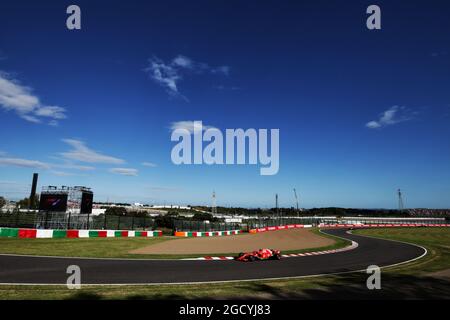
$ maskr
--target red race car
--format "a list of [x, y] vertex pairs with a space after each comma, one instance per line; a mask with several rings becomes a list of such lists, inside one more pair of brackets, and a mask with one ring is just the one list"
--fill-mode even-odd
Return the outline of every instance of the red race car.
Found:
[[269, 249], [260, 249], [257, 251], [242, 253], [240, 253], [236, 258], [235, 256], [235, 260], [240, 261], [246, 262], [250, 262], [264, 260], [280, 260], [281, 258], [281, 253], [279, 250]]

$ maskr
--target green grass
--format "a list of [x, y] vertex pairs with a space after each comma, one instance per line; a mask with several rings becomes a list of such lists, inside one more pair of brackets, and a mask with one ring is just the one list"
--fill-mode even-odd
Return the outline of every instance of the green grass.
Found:
[[[183, 238], [167, 237], [156, 237], [154, 238], [87, 238], [65, 239], [28, 239], [6, 238], [0, 238], [0, 253], [9, 254], [41, 255], [50, 256], [79, 257], [114, 258], [143, 259], [171, 259], [194, 258], [202, 256], [234, 256], [239, 252], [217, 253], [189, 254], [129, 254], [130, 251], [144, 247], [164, 241], [176, 241]], [[337, 249], [347, 246], [350, 242], [345, 240], [321, 233], [315, 228], [310, 230], [320, 236], [333, 239], [335, 243], [327, 246], [297, 250], [282, 251], [286, 254]], [[232, 237], [238, 237], [242, 235], [236, 235]]]
[[450, 269], [450, 228], [394, 228], [390, 229], [378, 229], [354, 230], [353, 233], [374, 237], [389, 239], [412, 243], [420, 245], [424, 247], [428, 250], [428, 254], [415, 262], [408, 264], [408, 266], [401, 266], [398, 268], [390, 268], [396, 272], [420, 274], [423, 274]]
[[58, 300], [87, 299], [91, 300], [110, 299], [124, 299], [128, 300], [141, 299], [226, 299], [230, 298], [249, 299], [279, 299], [292, 297], [298, 293], [300, 289], [308, 290], [317, 289], [319, 286], [325, 288], [327, 284], [332, 283], [333, 279], [313, 279], [306, 281], [302, 280], [229, 283], [197, 285], [150, 285], [146, 286], [142, 285], [136, 286], [86, 286], [79, 290], [70, 290], [63, 286], [0, 286], [0, 299], [19, 300]]
[[176, 239], [163, 237], [155, 237], [153, 238], [88, 238], [66, 239], [28, 239], [6, 238], [0, 238], [0, 253], [7, 254], [41, 255], [50, 256], [79, 257], [123, 258], [140, 258], [127, 252], [164, 241], [176, 241]]
[[415, 243], [426, 247], [429, 252], [427, 256], [414, 262], [392, 268], [382, 269], [382, 290], [367, 290], [365, 283], [368, 276], [364, 273], [352, 273], [339, 275], [282, 280], [222, 283], [223, 284], [136, 286], [90, 286], [84, 287], [80, 290], [69, 290], [63, 286], [0, 286], [0, 299], [222, 299], [323, 299], [441, 299], [450, 297], [450, 281], [437, 277], [429, 276], [438, 271], [448, 270], [450, 266], [450, 230], [446, 228], [404, 228], [400, 229], [374, 229], [353, 231], [357, 234], [372, 236]]

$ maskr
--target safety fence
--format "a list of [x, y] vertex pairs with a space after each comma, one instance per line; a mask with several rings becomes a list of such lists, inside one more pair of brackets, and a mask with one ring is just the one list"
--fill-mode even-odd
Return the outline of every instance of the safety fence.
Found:
[[157, 237], [162, 236], [162, 232], [157, 230], [153, 231], [140, 231], [118, 230], [64, 230], [42, 229], [33, 229], [11, 228], [0, 228], [0, 237], [19, 238], [107, 238], [130, 237]]
[[199, 221], [185, 220], [177, 219], [173, 221], [174, 231], [197, 232], [227, 231], [231, 230], [245, 230], [247, 231], [252, 229], [277, 226], [295, 224], [301, 224], [305, 225], [316, 224], [320, 222], [310, 218], [304, 218], [300, 217], [288, 218], [281, 217], [279, 218], [258, 218], [242, 220], [243, 222], [237, 223], [239, 222], [219, 222]]
[[155, 222], [154, 218], [146, 217], [120, 216], [103, 214], [99, 215], [95, 215], [62, 213], [42, 212], [34, 213], [4, 213], [0, 214], [0, 227], [21, 228], [51, 229], [60, 230], [78, 229], [123, 230], [152, 230], [156, 228]]
[[313, 226], [312, 225], [292, 224], [289, 225], [273, 226], [261, 228], [249, 229], [249, 233], [257, 233], [270, 231], [283, 230], [289, 229], [304, 228], [310, 228]]
[[0, 213], [0, 225], [1, 227], [24, 228], [31, 228], [35, 227], [36, 213]]
[[325, 228], [379, 228], [400, 227], [450, 227], [450, 224], [439, 224], [435, 223], [431, 224], [424, 223], [396, 224], [384, 223], [386, 224], [327, 224], [323, 223], [318, 225], [320, 226], [318, 227]]
[[316, 225], [320, 222], [320, 218], [310, 217], [275, 217], [271, 218], [267, 218], [253, 219], [246, 220], [246, 223], [242, 227], [248, 230], [265, 228], [281, 226], [294, 225]]
[[385, 225], [390, 224], [397, 224], [395, 225], [404, 224], [424, 224], [428, 225], [437, 224], [445, 224], [450, 223], [450, 220], [445, 218], [422, 218], [418, 217], [412, 218], [400, 218], [390, 217], [386, 218], [380, 217], [343, 217], [339, 218], [333, 217], [325, 217], [318, 220], [318, 224], [322, 223], [325, 224], [352, 224], [356, 225], [361, 224], [381, 224]]
[[[444, 218], [386, 218], [364, 217], [259, 217], [261, 218], [242, 219], [241, 222], [215, 222], [187, 220], [176, 218], [170, 220], [170, 224], [166, 226], [162, 225], [166, 229], [184, 232], [211, 232], [241, 230], [247, 231], [257, 229], [291, 225], [384, 225], [382, 226], [411, 224], [418, 225], [434, 225], [438, 226], [450, 224], [450, 222]], [[72, 229], [83, 230], [131, 230], [144, 231], [158, 229], [162, 228], [160, 224], [159, 228], [157, 224], [159, 218], [110, 215], [105, 214], [95, 215], [62, 213], [42, 212], [14, 212], [10, 213], [0, 213], [0, 227], [35, 229], [70, 230]]]
[[199, 221], [185, 220], [181, 220], [177, 219], [173, 221], [174, 231], [199, 232], [225, 231], [237, 230], [241, 230], [245, 225], [237, 223], [213, 222]]

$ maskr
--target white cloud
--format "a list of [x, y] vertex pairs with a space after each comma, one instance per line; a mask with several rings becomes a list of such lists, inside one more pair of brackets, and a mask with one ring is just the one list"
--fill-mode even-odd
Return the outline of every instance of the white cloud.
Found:
[[137, 176], [138, 172], [138, 170], [137, 169], [129, 168], [111, 168], [109, 171], [112, 173], [128, 176]]
[[185, 56], [180, 55], [173, 59], [172, 64], [176, 66], [187, 68], [192, 68], [193, 66], [193, 61], [189, 58]]
[[53, 174], [57, 176], [63, 176], [61, 177], [67, 176], [71, 176], [75, 175], [73, 173], [69, 173], [61, 171], [52, 171]]
[[141, 165], [148, 167], [157, 167], [157, 165], [153, 163], [149, 162], [142, 162]]
[[51, 170], [50, 173], [56, 176], [64, 177], [73, 176], [80, 176], [84, 177], [89, 175], [86, 174], [76, 173], [63, 171], [55, 170]]
[[30, 122], [37, 123], [41, 123], [41, 120], [37, 118], [34, 116], [33, 116], [26, 114], [19, 114], [20, 117]]
[[52, 167], [67, 169], [70, 169], [84, 171], [90, 171], [95, 170], [95, 167], [89, 166], [80, 165], [70, 164], [53, 164]]
[[383, 112], [380, 116], [378, 120], [374, 120], [366, 123], [366, 128], [374, 129], [383, 127], [411, 120], [414, 118], [415, 113], [411, 111], [405, 107], [401, 106], [393, 106]]
[[[198, 122], [190, 121], [180, 121], [176, 122], [172, 122], [169, 128], [173, 131], [179, 129], [183, 129], [187, 130], [191, 133], [194, 133], [194, 129], [200, 129], [200, 126]], [[201, 128], [203, 132], [209, 129], [216, 129], [215, 127], [202, 124]]]
[[[33, 168], [46, 170], [51, 169], [66, 169], [84, 171], [88, 171], [95, 170], [95, 168], [90, 166], [86, 166], [78, 165], [70, 163], [60, 164], [48, 163], [36, 160], [25, 159], [21, 158], [7, 157], [6, 153], [0, 152], [0, 166], [11, 166]], [[57, 175], [72, 175], [74, 174], [55, 170], [51, 172]]]
[[21, 85], [19, 81], [12, 79], [5, 72], [0, 72], [0, 107], [7, 111], [15, 111], [18, 115], [20, 117], [30, 122], [37, 123], [41, 123], [43, 119], [47, 118], [50, 120], [49, 124], [53, 125], [57, 124], [57, 120], [60, 120], [66, 118], [65, 114], [66, 110], [64, 108], [57, 106], [50, 106], [42, 105], [38, 97], [32, 93], [32, 89], [28, 87]]
[[182, 55], [178, 55], [171, 61], [167, 63], [156, 57], [149, 59], [149, 66], [143, 70], [145, 70], [155, 82], [166, 88], [167, 92], [172, 96], [180, 97], [186, 100], [188, 99], [180, 93], [178, 87], [178, 83], [183, 80], [183, 76], [186, 72], [197, 73], [195, 74], [207, 73], [225, 75], [229, 76], [230, 70], [229, 66], [210, 67], [208, 64], [194, 61], [190, 58]]
[[32, 168], [45, 169], [49, 169], [50, 165], [46, 163], [40, 161], [34, 160], [25, 159], [17, 158], [0, 158], [0, 165], [10, 166], [25, 167]]
[[177, 83], [181, 78], [181, 76], [175, 66], [169, 65], [171, 64], [166, 64], [161, 60], [157, 58], [149, 59], [150, 66], [145, 69], [145, 71], [149, 72], [150, 76], [153, 80], [161, 85], [166, 88], [168, 93], [175, 96], [181, 96], [178, 90]]
[[369, 128], [378, 128], [382, 126], [376, 121], [371, 121], [369, 122], [365, 125]]
[[0, 72], [0, 103], [4, 109], [9, 110], [14, 110], [21, 114], [32, 112], [39, 103], [39, 99], [31, 94], [31, 89], [27, 87], [21, 86], [17, 81], [13, 80], [7, 79], [6, 74]]
[[213, 73], [226, 75], [228, 76], [230, 72], [230, 67], [228, 66], [222, 66], [215, 68], [211, 69], [212, 74]]
[[41, 107], [36, 110], [35, 113], [36, 116], [47, 117], [54, 119], [65, 119], [66, 115], [64, 114], [65, 110], [66, 109], [56, 106], [44, 106], [46, 107]]
[[93, 150], [88, 148], [85, 143], [79, 140], [71, 139], [63, 139], [62, 141], [70, 145], [73, 149], [67, 152], [60, 153], [62, 156], [67, 159], [73, 160], [90, 163], [99, 163], [120, 164], [125, 163], [125, 161], [121, 159], [114, 157], [102, 154]]

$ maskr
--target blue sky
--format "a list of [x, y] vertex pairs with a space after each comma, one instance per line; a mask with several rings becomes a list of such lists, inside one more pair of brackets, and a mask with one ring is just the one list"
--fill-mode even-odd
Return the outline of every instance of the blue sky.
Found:
[[[12, 199], [28, 196], [32, 172], [40, 172], [39, 185], [85, 185], [93, 188], [96, 201], [124, 201], [157, 204], [210, 204], [212, 190], [217, 191], [217, 205], [273, 207], [276, 192], [282, 206], [294, 206], [293, 188], [297, 189], [302, 207], [340, 206], [378, 208], [396, 208], [396, 188], [404, 190], [406, 207], [448, 208], [450, 204], [450, 41], [450, 7], [445, 1], [376, 2], [382, 9], [382, 30], [371, 31], [366, 28], [366, 11], [369, 1], [178, 1], [75, 1], [82, 11], [82, 30], [70, 31], [65, 26], [69, 1], [6, 1], [0, 7], [0, 194]], [[171, 161], [170, 126], [195, 119], [222, 130], [229, 128], [280, 128], [280, 170], [276, 176], [261, 176], [256, 165], [176, 166]]]

